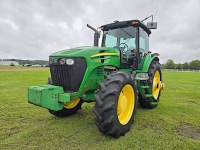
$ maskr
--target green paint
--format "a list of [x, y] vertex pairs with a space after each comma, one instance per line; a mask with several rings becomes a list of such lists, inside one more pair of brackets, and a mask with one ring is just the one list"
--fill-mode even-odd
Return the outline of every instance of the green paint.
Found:
[[60, 110], [62, 109], [65, 102], [69, 102], [70, 100], [70, 96], [69, 94], [65, 94], [62, 87], [58, 86], [48, 85], [45, 85], [41, 86], [32, 86], [28, 88], [28, 102], [51, 110]]
[[139, 68], [142, 68], [136, 71], [138, 73], [144, 72], [148, 72], [149, 67], [152, 61], [155, 60], [159, 60], [158, 55], [155, 54], [154, 56], [148, 55], [147, 54], [143, 60], [142, 59], [143, 63], [140, 64]]
[[[119, 50], [115, 48], [107, 47], [84, 46], [80, 47], [62, 50], [58, 52], [52, 54], [48, 57], [52, 58], [54, 63], [60, 58], [84, 58], [86, 62], [87, 67], [81, 83], [79, 88], [77, 92], [64, 93], [63, 88], [59, 86], [45, 85], [47, 86], [35, 86], [29, 87], [28, 92], [28, 100], [29, 102], [42, 107], [56, 111], [61, 110], [66, 102], [70, 102], [70, 100], [81, 98], [82, 99], [89, 102], [95, 101], [94, 96], [95, 92], [99, 87], [98, 83], [102, 82], [107, 74], [110, 74], [115, 69], [119, 71], [124, 72], [128, 72], [132, 73], [134, 69], [130, 67], [128, 68], [121, 68], [121, 60], [123, 60]], [[139, 67], [136, 71], [136, 77], [140, 73], [144, 72], [148, 72], [150, 64], [154, 59], [158, 59], [156, 55], [152, 56], [150, 54], [146, 54], [140, 61]], [[138, 83], [138, 91], [144, 95], [143, 91], [143, 87]], [[113, 70], [108, 67], [114, 68]], [[151, 93], [151, 91], [148, 92]]]

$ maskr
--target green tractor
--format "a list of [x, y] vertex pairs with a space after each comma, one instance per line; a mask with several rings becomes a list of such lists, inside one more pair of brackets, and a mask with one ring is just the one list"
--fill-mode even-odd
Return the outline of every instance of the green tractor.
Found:
[[149, 50], [149, 36], [151, 33], [150, 29], [157, 29], [157, 23], [152, 21], [146, 25], [141, 21], [137, 20], [121, 21], [120, 23], [119, 21], [101, 26], [97, 30], [91, 26], [87, 25], [90, 29], [94, 30], [94, 46], [87, 46], [68, 49], [54, 53], [49, 56], [49, 63], [51, 76], [48, 80], [48, 85], [32, 86], [28, 88], [28, 102], [41, 107], [48, 109], [51, 114], [60, 117], [65, 117], [74, 114], [80, 109], [83, 102], [96, 102], [93, 111], [96, 117], [95, 122], [101, 132], [109, 136], [118, 137], [125, 135], [126, 132], [130, 130], [130, 126], [134, 122], [138, 101], [141, 107], [149, 109], [155, 108], [158, 104], [161, 92], [164, 86], [162, 82], [162, 74], [158, 56], [158, 53], [151, 53]]

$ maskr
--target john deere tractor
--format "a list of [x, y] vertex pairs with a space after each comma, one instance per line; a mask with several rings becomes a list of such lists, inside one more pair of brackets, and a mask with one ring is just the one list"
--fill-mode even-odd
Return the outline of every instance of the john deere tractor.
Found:
[[126, 132], [130, 130], [130, 126], [134, 122], [138, 101], [141, 107], [149, 109], [155, 108], [158, 104], [160, 98], [161, 90], [163, 89], [162, 76], [158, 55], [158, 53], [151, 53], [149, 50], [149, 36], [151, 33], [150, 29], [157, 29], [157, 22], [151, 22], [146, 25], [141, 21], [137, 20], [130, 20], [128, 21], [116, 21], [109, 24], [103, 25], [96, 30], [96, 29], [89, 25], [86, 25], [94, 31], [94, 46], [86, 46], [68, 49], [63, 50], [52, 54], [49, 57], [49, 62], [51, 77], [49, 77], [47, 85], [35, 86], [28, 87], [28, 102], [41, 107], [48, 109], [51, 114], [60, 117], [65, 117], [74, 114], [80, 109], [83, 102], [96, 102], [93, 111], [96, 117], [95, 122], [102, 133], [115, 137], [119, 137], [125, 135]]

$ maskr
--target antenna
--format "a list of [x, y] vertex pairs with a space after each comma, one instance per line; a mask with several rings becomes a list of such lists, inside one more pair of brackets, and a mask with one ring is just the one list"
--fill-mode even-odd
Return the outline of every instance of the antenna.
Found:
[[155, 13], [154, 15], [155, 17], [158, 11], [158, 5]]
[[150, 17], [147, 17], [140, 22], [142, 22], [150, 18], [151, 17], [152, 17], [152, 23], [153, 21], [153, 15], [148, 16]]

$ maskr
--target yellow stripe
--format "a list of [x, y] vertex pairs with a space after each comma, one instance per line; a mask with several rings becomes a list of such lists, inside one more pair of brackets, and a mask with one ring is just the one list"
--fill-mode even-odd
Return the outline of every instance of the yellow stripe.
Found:
[[119, 56], [119, 54], [115, 53], [98, 53], [100, 54], [95, 54], [91, 56], [91, 58], [95, 57], [106, 56]]

